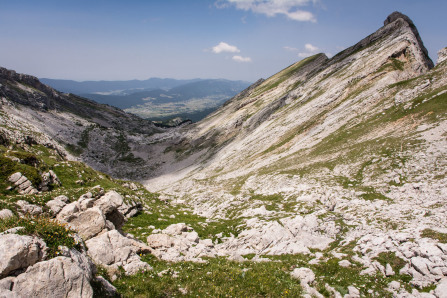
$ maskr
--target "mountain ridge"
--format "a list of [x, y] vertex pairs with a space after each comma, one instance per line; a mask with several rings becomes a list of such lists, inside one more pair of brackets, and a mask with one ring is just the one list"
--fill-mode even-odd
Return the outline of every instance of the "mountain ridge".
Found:
[[[200, 122], [169, 129], [155, 129], [141, 121], [139, 130], [129, 132], [116, 122], [106, 128], [98, 125], [96, 117], [86, 118], [55, 109], [54, 98], [62, 98], [62, 104], [70, 99], [43, 87], [44, 95], [35, 90], [37, 83], [17, 79], [17, 83], [0, 81], [1, 117], [7, 125], [0, 128], [1, 139], [16, 139], [28, 125], [37, 143], [53, 138], [62, 145], [69, 141], [82, 149], [77, 159], [117, 177], [140, 180], [148, 190], [160, 192], [159, 199], [172, 208], [191, 211], [204, 220], [201, 226], [225, 225], [227, 229], [210, 236], [210, 241], [193, 244], [178, 239], [183, 232], [174, 235], [173, 229], [185, 229], [180, 211], [167, 217], [157, 213], [158, 219], [152, 218], [152, 211], [136, 216], [142, 224], [134, 231], [150, 234], [146, 241], [151, 245], [153, 254], [166, 261], [199, 261], [201, 256], [214, 257], [221, 256], [247, 264], [291, 258], [299, 265], [280, 269], [282, 273], [300, 278], [304, 293], [317, 296], [324, 295], [421, 296], [423, 291], [432, 290], [430, 296], [441, 297], [447, 274], [447, 226], [445, 197], [447, 193], [447, 65], [444, 48], [436, 66], [428, 56], [414, 23], [405, 15], [393, 12], [385, 21], [383, 27], [330, 59], [321, 53], [299, 61], [266, 79], [257, 81]], [[19, 103], [28, 100], [35, 104], [31, 109]], [[165, 227], [164, 221], [175, 223], [175, 227]], [[313, 282], [302, 282], [313, 275]]]

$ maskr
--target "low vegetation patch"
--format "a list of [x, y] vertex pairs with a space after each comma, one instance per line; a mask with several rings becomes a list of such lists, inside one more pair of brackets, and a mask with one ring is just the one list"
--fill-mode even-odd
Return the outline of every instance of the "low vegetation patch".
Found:
[[447, 243], [447, 234], [445, 233], [441, 233], [431, 229], [425, 229], [421, 232], [421, 236], [424, 237], [428, 238], [435, 239], [442, 243]]
[[187, 297], [298, 297], [303, 294], [299, 280], [293, 279], [289, 273], [290, 267], [294, 262], [237, 262], [228, 260], [224, 258], [208, 258], [205, 263], [194, 263], [190, 262], [172, 263], [159, 260], [148, 254], [143, 259], [155, 269], [132, 276], [124, 276], [114, 283], [118, 290], [126, 297], [173, 297], [182, 296], [185, 292]]
[[15, 227], [23, 227], [16, 234], [35, 236], [41, 238], [45, 242], [49, 249], [48, 253], [50, 258], [58, 256], [59, 246], [65, 246], [69, 248], [75, 248], [80, 249], [80, 245], [73, 237], [74, 232], [70, 228], [47, 217], [13, 217], [5, 219], [0, 219], [0, 233]]

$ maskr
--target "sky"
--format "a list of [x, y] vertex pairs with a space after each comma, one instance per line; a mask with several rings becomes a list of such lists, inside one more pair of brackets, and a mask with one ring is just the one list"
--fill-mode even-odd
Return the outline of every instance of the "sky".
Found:
[[0, 66], [42, 78], [84, 80], [118, 80], [147, 79], [153, 77], [184, 79], [203, 78], [218, 78], [253, 82], [260, 78], [266, 78], [307, 56], [322, 52], [332, 56], [379, 29], [388, 15], [394, 11], [399, 11], [409, 16], [417, 27], [432, 60], [436, 63], [438, 50], [447, 46], [447, 22], [445, 16], [447, 1], [441, 0], [208, 0], [0, 0]]

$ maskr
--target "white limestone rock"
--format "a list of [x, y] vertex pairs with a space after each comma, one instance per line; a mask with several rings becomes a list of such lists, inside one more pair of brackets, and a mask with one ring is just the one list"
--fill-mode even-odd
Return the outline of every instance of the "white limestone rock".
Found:
[[41, 207], [33, 204], [31, 204], [23, 200], [20, 200], [15, 203], [20, 207], [20, 208], [23, 213], [33, 215], [35, 216], [40, 214], [43, 212]]
[[443, 278], [436, 287], [434, 291], [434, 295], [438, 298], [447, 298], [447, 278]]
[[46, 204], [47, 207], [49, 207], [53, 214], [54, 215], [56, 215], [68, 204], [62, 200], [58, 199], [58, 197], [57, 197], [52, 200], [48, 201]]
[[165, 234], [152, 234], [147, 237], [147, 245], [155, 249], [165, 248], [169, 248], [173, 245], [172, 240], [170, 236]]
[[104, 215], [99, 208], [95, 207], [74, 214], [70, 219], [66, 221], [69, 225], [71, 227], [80, 234], [82, 238], [86, 240], [91, 238], [97, 235], [105, 229], [106, 229], [106, 219]]
[[127, 273], [133, 273], [140, 269], [147, 270], [151, 270], [151, 268], [148, 264], [141, 261], [138, 255], [140, 253], [145, 253], [153, 251], [150, 247], [139, 241], [125, 237], [116, 230], [112, 230], [90, 239], [85, 242], [88, 248], [88, 253], [96, 263], [100, 264], [110, 269], [116, 268], [119, 266], [123, 266]]
[[45, 259], [47, 248], [46, 244], [40, 239], [35, 237], [15, 234], [4, 234], [0, 236], [0, 250], [1, 254], [0, 261], [0, 278], [6, 276], [12, 271], [25, 268]]
[[172, 224], [165, 228], [162, 232], [164, 234], [175, 236], [176, 235], [180, 235], [184, 232], [188, 232], [188, 228], [186, 224], [184, 223], [178, 223], [176, 224]]
[[352, 265], [350, 261], [346, 260], [343, 260], [338, 262], [339, 266], [344, 267], [346, 268], [351, 266]]
[[444, 48], [438, 51], [438, 56], [437, 65], [438, 65], [443, 62], [447, 60], [447, 47], [445, 48]]
[[47, 261], [40, 262], [28, 268], [26, 272], [18, 276], [13, 285], [13, 292], [23, 297], [93, 297], [93, 290], [90, 284], [92, 277], [89, 272], [83, 269], [79, 263], [72, 259], [67, 257], [57, 257]]
[[4, 209], [0, 210], [0, 219], [6, 219], [14, 216], [13, 212], [11, 210], [7, 209]]
[[304, 267], [300, 267], [302, 268], [296, 268], [290, 273], [293, 278], [299, 279], [302, 286], [311, 284], [313, 283], [315, 279], [315, 275], [311, 269]]

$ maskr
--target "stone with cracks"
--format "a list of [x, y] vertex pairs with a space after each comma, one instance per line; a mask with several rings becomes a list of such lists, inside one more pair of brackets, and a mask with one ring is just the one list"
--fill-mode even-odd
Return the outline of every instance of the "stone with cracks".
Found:
[[43, 212], [41, 207], [33, 204], [31, 204], [23, 200], [20, 200], [15, 203], [20, 207], [20, 208], [23, 213], [33, 215], [38, 215], [42, 213]]
[[122, 235], [116, 230], [112, 230], [86, 241], [86, 246], [87, 244], [89, 254], [96, 263], [104, 266], [110, 269], [115, 269], [119, 266], [123, 266], [128, 274], [133, 273], [140, 269], [147, 270], [151, 270], [151, 268], [148, 264], [141, 261], [138, 255], [140, 253], [146, 253], [151, 251], [151, 248], [140, 242], [126, 237]]
[[67, 257], [57, 257], [47, 261], [40, 262], [28, 268], [26, 272], [18, 276], [13, 285], [12, 291], [23, 297], [93, 297], [93, 290], [90, 284], [92, 278], [87, 271], [83, 269], [79, 263], [72, 259]]
[[106, 220], [103, 214], [99, 208], [95, 207], [76, 213], [66, 221], [69, 225], [71, 227], [75, 230], [85, 239], [89, 239], [97, 235], [101, 232], [106, 228]]
[[447, 298], [447, 278], [443, 278], [439, 283], [435, 289], [434, 291], [434, 295], [439, 298]]
[[46, 206], [49, 207], [53, 214], [56, 215], [66, 206], [66, 202], [63, 201], [57, 198], [56, 198], [52, 200], [51, 200], [46, 203]]
[[94, 202], [94, 206], [98, 207], [102, 211], [106, 218], [108, 220], [114, 224], [115, 228], [120, 229], [125, 222], [125, 218], [123, 214], [117, 209], [124, 204], [123, 198], [120, 194], [115, 191], [110, 191], [104, 194], [104, 195]]
[[1, 254], [0, 261], [0, 278], [6, 276], [13, 271], [17, 270], [24, 269], [44, 259], [46, 255], [47, 245], [40, 239], [35, 237], [22, 235], [10, 234], [0, 235], [0, 250]]

